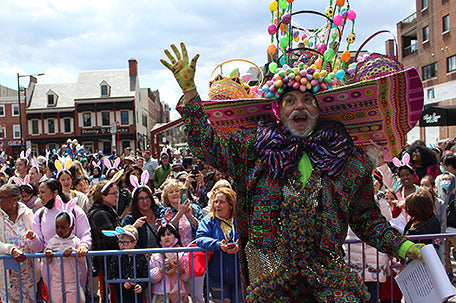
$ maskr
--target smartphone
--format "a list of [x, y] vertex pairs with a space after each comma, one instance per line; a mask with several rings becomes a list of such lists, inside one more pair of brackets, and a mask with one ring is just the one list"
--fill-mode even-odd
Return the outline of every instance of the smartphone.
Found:
[[230, 250], [231, 249], [235, 247], [236, 245], [236, 243], [228, 243], [227, 246]]
[[180, 189], [181, 203], [183, 204], [188, 198], [189, 197], [188, 193], [188, 189], [187, 187], [183, 187], [181, 188]]
[[197, 165], [193, 165], [192, 168], [191, 172], [193, 175], [197, 175], [199, 172], [199, 166]]

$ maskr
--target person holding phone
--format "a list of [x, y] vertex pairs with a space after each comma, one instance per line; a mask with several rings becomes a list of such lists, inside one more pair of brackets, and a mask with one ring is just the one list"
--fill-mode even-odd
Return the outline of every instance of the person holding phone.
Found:
[[[210, 291], [214, 300], [224, 302], [228, 299], [232, 302], [242, 302], [242, 289], [240, 283], [236, 285], [235, 281], [240, 279], [240, 275], [239, 260], [237, 254], [239, 251], [239, 244], [238, 235], [235, 230], [234, 219], [236, 203], [236, 194], [232, 189], [225, 187], [220, 187], [211, 197], [212, 206], [208, 216], [203, 219], [198, 227], [196, 244], [202, 248], [214, 250], [214, 255], [209, 261], [208, 274]], [[223, 280], [223, 301], [221, 298], [221, 288]], [[222, 270], [220, 262], [222, 262]]]
[[[202, 209], [195, 203], [193, 203], [189, 195], [188, 190], [182, 190], [182, 194], [186, 194], [188, 198], [184, 199], [181, 194], [182, 183], [175, 181], [171, 181], [164, 186], [162, 194], [162, 201], [165, 207], [170, 207], [172, 211], [173, 217], [170, 222], [174, 226], [175, 226], [181, 236], [182, 246], [186, 246], [195, 239], [196, 233], [199, 223], [203, 218]], [[196, 277], [190, 281], [194, 281], [195, 285], [194, 287], [195, 292], [192, 296], [193, 301], [200, 303], [204, 302], [203, 295], [204, 277]], [[194, 288], [190, 285], [189, 290]]]

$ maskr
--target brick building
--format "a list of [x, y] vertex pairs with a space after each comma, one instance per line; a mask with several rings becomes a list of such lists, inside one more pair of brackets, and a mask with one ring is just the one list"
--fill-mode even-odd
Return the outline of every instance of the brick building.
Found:
[[399, 59], [406, 68], [413, 66], [417, 68], [423, 82], [425, 108], [420, 123], [419, 133], [415, 134], [428, 143], [435, 143], [435, 140], [456, 137], [456, 127], [450, 125], [456, 125], [456, 26], [456, 2], [447, 0], [416, 0], [416, 12], [398, 23], [397, 30], [399, 49]]
[[[21, 143], [20, 136], [19, 115], [18, 94], [16, 90], [0, 85], [0, 151], [4, 151], [10, 155], [17, 155], [20, 153]], [[24, 104], [24, 96], [21, 91], [21, 104]]]
[[[148, 112], [157, 105], [151, 104], [157, 101], [146, 96], [145, 100], [141, 100], [138, 76], [138, 65], [136, 59], [129, 59], [129, 69], [89, 71], [80, 72], [77, 83], [37, 84], [31, 81], [27, 91], [27, 105], [25, 109], [27, 123], [24, 123], [24, 135], [31, 144], [32, 150], [36, 153], [41, 153], [46, 149], [58, 148], [70, 138], [77, 139], [79, 143], [84, 145], [86, 151], [91, 152], [103, 151], [104, 154], [110, 154], [114, 151], [121, 153], [125, 147], [144, 149], [150, 137], [149, 132], [151, 122]], [[114, 129], [118, 132], [114, 135], [110, 132]]]

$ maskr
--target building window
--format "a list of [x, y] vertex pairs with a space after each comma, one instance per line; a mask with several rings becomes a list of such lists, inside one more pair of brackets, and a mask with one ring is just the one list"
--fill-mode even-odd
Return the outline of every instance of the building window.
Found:
[[70, 118], [66, 118], [65, 120], [64, 118], [64, 132], [66, 133], [70, 133], [71, 131], [71, 120]]
[[442, 23], [443, 27], [442, 29], [443, 33], [450, 31], [450, 17], [451, 16], [447, 15], [442, 18]]
[[92, 126], [91, 119], [91, 113], [84, 113], [82, 114], [83, 122], [83, 127], [88, 127]]
[[434, 88], [429, 88], [431, 89], [427, 89], [427, 98], [430, 99], [434, 99], [435, 97], [435, 92]]
[[424, 10], [424, 9], [428, 8], [428, 0], [421, 0], [421, 9]]
[[127, 111], [122, 111], [120, 112], [121, 118], [121, 125], [129, 125], [129, 112]]
[[147, 116], [148, 115], [144, 114], [142, 116], [142, 123], [144, 127], [147, 127]]
[[4, 117], [5, 115], [5, 106], [4, 105], [0, 105], [0, 116]]
[[423, 80], [426, 80], [435, 77], [437, 77], [437, 63], [434, 63], [427, 65], [423, 67]]
[[31, 121], [32, 125], [32, 134], [36, 135], [39, 134], [38, 121], [39, 120], [33, 120]]
[[48, 133], [50, 134], [54, 134], [55, 132], [55, 120], [53, 119], [49, 119], [48, 122]]
[[105, 126], [109, 126], [110, 124], [110, 112], [103, 112], [101, 113], [102, 115], [102, 125]]
[[20, 131], [20, 125], [13, 125], [13, 139], [20, 139], [21, 136]]
[[429, 26], [427, 26], [423, 28], [423, 43], [429, 41]]
[[106, 85], [102, 85], [101, 88], [101, 95], [104, 96], [108, 96], [108, 86]]
[[13, 116], [19, 116], [19, 106], [15, 104], [12, 105], [12, 110]]
[[452, 71], [456, 70], [456, 55], [454, 55], [452, 56], [447, 58], [447, 72], [452, 72]]
[[53, 95], [49, 95], [47, 96], [48, 100], [48, 106], [54, 106], [55, 104], [55, 96]]

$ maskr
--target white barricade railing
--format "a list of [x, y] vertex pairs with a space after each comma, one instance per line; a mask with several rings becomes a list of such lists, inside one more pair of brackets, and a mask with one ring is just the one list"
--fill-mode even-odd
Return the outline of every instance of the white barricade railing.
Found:
[[[121, 278], [122, 269], [120, 259], [122, 255], [130, 255], [135, 266], [138, 255], [144, 255], [148, 263], [151, 254], [160, 254], [163, 258], [166, 253], [175, 253], [178, 265], [180, 257], [178, 252], [188, 254], [189, 258], [193, 259], [194, 252], [205, 251], [196, 247], [186, 247], [188, 248], [154, 249], [145, 249], [110, 251], [90, 251], [83, 260], [87, 265], [88, 271], [88, 277], [86, 285], [81, 285], [78, 270], [75, 270], [76, 291], [82, 286], [85, 302], [99, 302], [99, 293], [112, 291], [111, 285], [119, 285], [119, 296], [116, 302], [123, 302], [122, 297], [124, 289], [120, 286], [126, 282], [141, 283], [146, 283], [147, 288], [142, 291], [149, 303], [153, 296], [152, 289], [153, 285], [149, 276], [145, 278], [136, 277], [136, 270], [133, 276], [127, 279]], [[18, 263], [9, 255], [0, 255], [0, 264], [3, 264], [3, 281], [0, 280], [0, 291], [2, 295], [2, 302], [28, 302], [25, 296], [25, 279], [22, 274], [32, 271], [32, 287], [28, 289], [34, 302], [45, 302], [40, 300], [43, 294], [37, 294], [44, 289], [39, 286], [41, 274], [39, 268], [40, 261], [43, 262], [44, 283], [50, 285], [51, 276], [45, 274], [49, 269], [49, 262], [44, 253], [26, 254], [29, 268], [24, 268], [24, 262]], [[118, 258], [118, 264], [119, 277], [115, 278], [105, 276], [104, 290], [99, 288], [92, 270], [93, 260], [97, 256], [102, 256], [104, 261], [104, 269], [107, 274], [109, 265], [107, 260], [111, 258]], [[451, 273], [450, 251], [448, 238], [456, 237], [456, 233], [444, 233], [440, 234], [413, 236], [408, 237], [414, 241], [430, 239], [441, 239], [441, 245], [444, 245], [445, 256], [444, 263], [447, 273]], [[193, 298], [192, 302], [196, 302], [195, 298], [205, 297], [205, 302], [209, 302], [210, 294], [210, 287], [206, 272], [204, 282], [204, 292], [202, 297], [200, 293], [201, 289], [195, 289], [195, 266], [191, 266], [189, 295]], [[58, 284], [62, 286], [61, 293], [75, 286], [65, 284], [65, 274], [70, 274], [64, 270], [64, 263], [58, 261], [73, 259], [76, 267], [81, 262], [73, 252], [69, 258], [63, 257], [63, 253], [54, 253], [53, 262], [59, 262], [61, 278]], [[350, 239], [345, 242], [347, 262], [350, 266], [351, 245], [362, 243], [359, 239]], [[236, 298], [241, 290], [240, 281], [234, 279], [234, 293], [235, 299], [231, 302], [237, 302]], [[62, 298], [52, 298], [50, 290], [48, 298], [50, 302], [65, 302], [70, 300], [62, 294]], [[75, 292], [71, 297], [71, 302], [84, 302], [79, 291]], [[364, 268], [366, 263], [365, 246], [363, 244], [362, 255], [363, 253], [362, 263]], [[221, 292], [222, 297], [224, 290], [223, 274], [220, 278]], [[377, 278], [377, 288], [378, 300], [380, 295], [380, 284]], [[223, 255], [221, 253], [220, 272], [223, 272]], [[167, 288], [166, 275], [161, 282], [164, 288]], [[206, 252], [205, 257], [206, 269], [209, 265], [209, 258]], [[235, 277], [239, 276], [239, 268], [235, 265]], [[176, 272], [179, 280], [181, 272], [178, 268]], [[138, 302], [135, 296], [128, 302]], [[167, 269], [163, 263], [162, 268], [164, 273]], [[179, 283], [176, 291], [181, 292]], [[364, 270], [361, 270], [362, 278], [364, 278]], [[403, 266], [394, 265], [392, 269]], [[379, 270], [377, 253], [377, 271]], [[238, 254], [235, 260], [239, 263]], [[165, 293], [164, 298], [165, 303], [167, 298]], [[391, 282], [391, 296], [393, 290]], [[179, 295], [179, 302], [183, 301]], [[393, 279], [391, 275], [388, 279]]]

